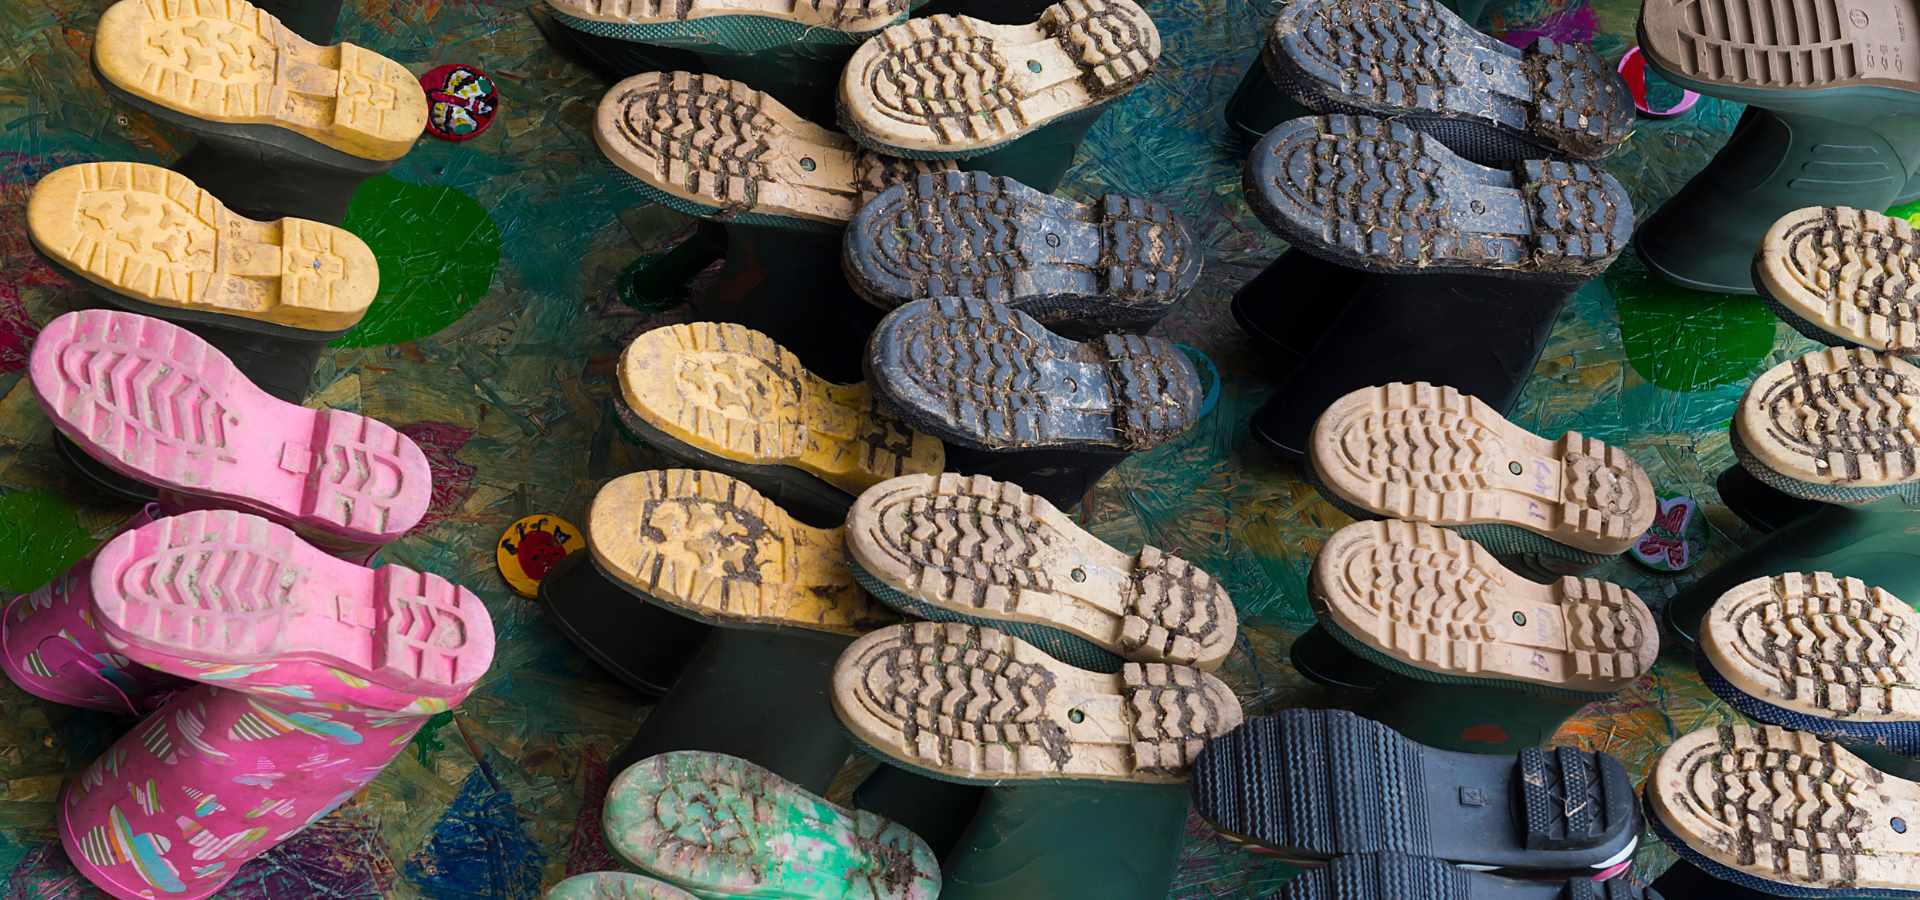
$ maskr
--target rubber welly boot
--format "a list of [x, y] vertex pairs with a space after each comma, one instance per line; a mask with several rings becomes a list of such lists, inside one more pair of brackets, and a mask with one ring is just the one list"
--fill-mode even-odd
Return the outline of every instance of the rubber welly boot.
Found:
[[557, 564], [541, 582], [538, 597], [550, 620], [578, 649], [624, 684], [647, 696], [666, 694], [709, 635], [709, 627], [639, 599], [600, 572], [590, 553], [573, 553]]
[[824, 794], [851, 752], [851, 745], [828, 699], [833, 664], [850, 641], [843, 637], [799, 631], [719, 628], [703, 643], [672, 688], [640, 723], [637, 731], [613, 761], [612, 770], [621, 771], [643, 759], [674, 750], [702, 750], [723, 753], [753, 762], [816, 794]]
[[693, 300], [693, 314], [700, 320], [738, 323], [765, 334], [798, 357], [806, 368], [831, 381], [848, 384], [864, 380], [862, 361], [869, 335], [885, 313], [856, 294], [848, 284], [840, 266], [842, 233], [811, 233], [778, 228], [728, 224], [725, 263], [709, 288]]
[[537, 29], [560, 55], [593, 72], [606, 82], [616, 82], [643, 72], [673, 71], [704, 72], [699, 57], [686, 50], [639, 43], [615, 37], [593, 34], [571, 27], [548, 8], [536, 7], [528, 11]]
[[1004, 900], [1008, 898], [1099, 898], [1103, 900], [1165, 900], [1185, 838], [1189, 799], [1186, 785], [1108, 784], [1024, 785], [989, 789], [971, 826], [944, 861], [943, 900]]
[[1390, 672], [1361, 658], [1343, 645], [1327, 631], [1325, 626], [1316, 624], [1294, 639], [1289, 652], [1290, 662], [1298, 672], [1310, 680], [1327, 687], [1366, 694], [1380, 690], [1390, 683]]
[[323, 45], [333, 43], [337, 35], [337, 26], [342, 0], [259, 0], [252, 5], [259, 9], [277, 17], [283, 25], [310, 42]]
[[1281, 382], [1272, 399], [1251, 419], [1252, 433], [1284, 459], [1302, 463], [1313, 423], [1333, 401], [1359, 388], [1395, 382], [1425, 382], [1452, 387], [1485, 402], [1504, 415], [1511, 410], [1544, 349], [1555, 321], [1578, 285], [1474, 275], [1430, 274], [1368, 277], [1348, 305], [1304, 359], [1293, 376]]
[[1107, 108], [1102, 105], [1060, 120], [988, 153], [962, 160], [962, 169], [1009, 177], [1043, 193], [1052, 193], [1059, 187], [1072, 167], [1085, 137]]
[[1828, 505], [1820, 502], [1790, 496], [1763, 483], [1744, 466], [1736, 463], [1721, 473], [1716, 480], [1716, 488], [1726, 506], [1749, 526], [1763, 533], [1770, 533], [1815, 513]]
[[1778, 895], [1766, 893], [1751, 888], [1714, 878], [1684, 859], [1676, 859], [1668, 870], [1653, 881], [1649, 888], [1648, 900], [1654, 900], [1654, 893], [1671, 900], [1685, 900], [1689, 898], [1711, 898], [1715, 900], [1777, 900]]
[[1317, 343], [1338, 320], [1368, 276], [1363, 272], [1307, 253], [1288, 250], [1234, 293], [1230, 309], [1239, 328], [1255, 341], [1270, 373], [1281, 377], [1292, 375]]
[[925, 841], [939, 859], [946, 860], [975, 818], [989, 789], [930, 778], [883, 762], [879, 768], [856, 788], [853, 799], [855, 807], [901, 824]]
[[1133, 454], [1129, 451], [1074, 448], [1015, 451], [989, 451], [948, 444], [945, 470], [968, 475], [981, 475], [1020, 486], [1023, 490], [1042, 497], [1063, 510], [1078, 506], [1101, 478]]
[[93, 457], [66, 435], [56, 432], [53, 436], [53, 444], [58, 455], [82, 476], [87, 484], [111, 497], [137, 503], [152, 503], [159, 499], [159, 491], [154, 486], [121, 474]]

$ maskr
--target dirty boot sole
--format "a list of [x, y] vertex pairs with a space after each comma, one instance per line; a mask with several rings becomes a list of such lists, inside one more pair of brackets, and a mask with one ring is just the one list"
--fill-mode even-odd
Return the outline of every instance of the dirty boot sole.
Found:
[[1081, 322], [1112, 329], [1143, 330], [1166, 315], [1197, 279], [1202, 261], [1188, 232], [1167, 206], [1111, 194], [1098, 204], [1083, 204], [1041, 193], [1014, 180], [979, 172], [927, 175], [888, 189], [860, 210], [849, 224], [844, 260], [850, 284], [871, 302], [886, 309], [933, 296], [978, 299], [1005, 304], [1046, 324]]
[[379, 268], [370, 248], [358, 237], [340, 228], [296, 218], [261, 223], [238, 215], [183, 175], [152, 165], [120, 162], [79, 164], [55, 170], [36, 185], [27, 205], [28, 234], [36, 248], [59, 267], [165, 316], [173, 314], [228, 327], [257, 327], [278, 335], [343, 331], [358, 323], [378, 292]]
[[1316, 420], [1308, 448], [1312, 473], [1336, 500], [1374, 515], [1449, 526], [1491, 523], [1519, 528], [1585, 552], [1609, 556], [1625, 552], [1653, 522], [1658, 505], [1647, 473], [1623, 451], [1571, 431], [1558, 440], [1547, 440], [1518, 428], [1477, 398], [1422, 382], [1363, 388], [1337, 400]]
[[1061, 118], [1118, 98], [1149, 76], [1161, 50], [1160, 35], [1147, 13], [1130, 0], [1068, 0], [1048, 8], [1033, 26], [999, 25], [963, 16], [937, 15], [911, 19], [879, 33], [856, 51], [843, 76], [839, 96], [841, 125], [863, 144], [888, 153], [915, 158], [953, 158], [979, 155]]
[[1620, 586], [1591, 579], [1564, 577], [1549, 585], [1538, 584], [1506, 569], [1478, 544], [1431, 525], [1389, 520], [1357, 522], [1333, 534], [1315, 559], [1308, 587], [1317, 607], [1324, 607], [1335, 637], [1396, 669], [1421, 679], [1531, 686], [1585, 694], [1611, 694], [1628, 686], [1651, 669], [1660, 649], [1655, 617], [1637, 596]]
[[1228, 838], [1271, 849], [1284, 858], [1308, 863], [1359, 853], [1394, 852], [1495, 869], [1541, 873], [1606, 869], [1630, 856], [1640, 830], [1629, 775], [1613, 757], [1569, 747], [1524, 750], [1516, 757], [1440, 751], [1411, 741], [1384, 725], [1342, 710], [1300, 710], [1251, 720], [1231, 734], [1211, 741], [1194, 767], [1192, 789], [1197, 813]]
[[902, 305], [883, 320], [871, 338], [867, 361], [870, 384], [914, 427], [950, 443], [988, 450], [1028, 449], [1037, 447], [1150, 449], [1186, 433], [1199, 414], [1205, 393], [1197, 370], [1185, 354], [1169, 342], [1151, 336], [1113, 335], [1081, 344], [1053, 334], [1028, 315], [987, 301], [944, 298]]
[[751, 762], [724, 754], [700, 751], [676, 751], [650, 757], [627, 768], [611, 784], [605, 806], [605, 832], [610, 848], [631, 864], [707, 897], [748, 897], [853, 900], [935, 900], [941, 889], [940, 863], [926, 843], [908, 829], [872, 813], [841, 808]]
[[412, 439], [378, 420], [343, 411], [295, 406], [269, 396], [246, 379], [223, 354], [184, 328], [156, 319], [120, 311], [86, 310], [61, 315], [38, 334], [28, 364], [33, 387], [54, 426], [90, 455], [120, 474], [160, 488], [245, 506], [323, 535], [361, 543], [388, 543], [407, 533], [425, 514], [432, 496], [432, 475], [426, 457]]
[[1773, 109], [1788, 109], [1863, 125], [1893, 109], [1920, 107], [1920, 70], [1907, 63], [1920, 57], [1919, 7], [1911, 0], [1862, 0], [1832, 7], [1793, 4], [1751, 6], [1689, 0], [1645, 0], [1638, 22], [1638, 44], [1662, 77], [1692, 91]]
[[635, 338], [621, 358], [619, 376], [624, 403], [638, 420], [675, 442], [742, 465], [796, 469], [852, 495], [884, 480], [906, 474], [940, 472], [945, 458], [940, 441], [911, 429], [877, 401], [866, 385], [835, 385], [813, 375], [795, 357], [764, 334], [736, 324], [694, 323], [661, 327]]
[[860, 150], [848, 137], [809, 123], [772, 98], [741, 83], [709, 75], [653, 72], [633, 76], [615, 85], [599, 103], [594, 127], [595, 140], [609, 160], [643, 184], [650, 198], [686, 214], [738, 223], [808, 230], [842, 228], [864, 201], [900, 180], [946, 167], [895, 159]]
[[542, 900], [698, 900], [695, 896], [676, 887], [641, 875], [621, 872], [598, 872], [578, 875], [565, 879], [551, 888], [543, 895]]
[[1337, 0], [1283, 6], [1273, 25], [1263, 57], [1276, 82], [1310, 108], [1327, 113], [1361, 113], [1386, 118], [1405, 117], [1466, 154], [1482, 160], [1527, 158], [1558, 154], [1585, 160], [1601, 159], [1621, 147], [1632, 131], [1635, 110], [1624, 82], [1588, 47], [1540, 39], [1523, 51], [1483, 34], [1433, 0]]
[[1683, 736], [1662, 753], [1646, 783], [1647, 806], [1655, 831], [1682, 857], [1718, 879], [1773, 895], [1812, 898], [1920, 898], [1920, 852], [1908, 826], [1920, 813], [1920, 786], [1882, 773], [1837, 744], [1778, 727], [1736, 724], [1702, 729]]
[[1838, 207], [1811, 207], [1791, 212], [1777, 221], [1765, 235], [1754, 264], [1754, 285], [1771, 307], [1799, 332], [1827, 345], [1854, 345], [1901, 354], [1920, 354], [1920, 238], [1906, 220], [1890, 218], [1875, 211]]
[[1117, 675], [1087, 672], [1058, 661], [1037, 648], [995, 630], [958, 624], [922, 622], [884, 628], [854, 642], [835, 664], [832, 700], [841, 720], [860, 743], [912, 769], [946, 780], [964, 783], [1089, 780], [1178, 784], [1206, 741], [1234, 729], [1242, 721], [1239, 701], [1222, 681], [1190, 667], [1130, 662]]
[[1747, 581], [1729, 590], [1716, 601], [1701, 626], [1699, 649], [1721, 684], [1736, 694], [1726, 699], [1758, 721], [1837, 739], [1864, 741], [1898, 748], [1903, 754], [1920, 747], [1920, 660], [1914, 657], [1916, 635], [1920, 637], [1920, 613], [1892, 594], [1854, 578], [1818, 573], [1792, 573]]
[[212, 3], [171, 0], [122, 0], [100, 16], [93, 56], [98, 72], [123, 92], [168, 110], [207, 122], [269, 126], [290, 131], [334, 150], [367, 160], [395, 160], [408, 153], [427, 123], [427, 100], [416, 77], [397, 62], [350, 43], [324, 47], [314, 45], [283, 26], [277, 18], [242, 0]]
[[586, 22], [619, 26], [670, 25], [676, 23], [709, 19], [739, 19], [741, 27], [754, 27], [756, 19], [766, 24], [783, 23], [850, 33], [874, 32], [895, 21], [908, 12], [908, 0], [750, 0], [744, 3], [733, 0], [547, 0], [557, 13]]
[[589, 510], [588, 543], [593, 559], [604, 574], [671, 611], [720, 627], [794, 627], [840, 634], [859, 634], [899, 619], [860, 590], [848, 569], [842, 529], [817, 529], [793, 521], [788, 514], [740, 481], [720, 473], [675, 469], [634, 473], [608, 482], [597, 494]]
[[1837, 348], [1813, 353], [1777, 366], [1757, 377], [1742, 399], [1733, 421], [1732, 439], [1741, 462], [1763, 482], [1793, 496], [1834, 503], [1863, 503], [1897, 492], [1920, 479], [1920, 420], [1913, 412], [1920, 404], [1920, 368], [1894, 357], [1866, 350]]
[[[1224, 589], [1211, 576], [1181, 559], [1147, 546], [1136, 556], [1121, 553], [1080, 528], [1045, 499], [985, 476], [912, 475], [887, 481], [863, 493], [847, 516], [847, 546], [857, 576], [876, 597], [918, 617], [993, 627], [1046, 649], [1065, 643], [1063, 659], [1085, 668], [1118, 669], [1122, 660], [1165, 662], [1215, 670], [1233, 648], [1237, 627], [1236, 612]], [[1096, 665], [1087, 658], [1108, 657]]]
[[1441, 860], [1421, 858], [1398, 853], [1373, 853], [1333, 858], [1325, 867], [1305, 870], [1284, 885], [1277, 895], [1278, 900], [1499, 900], [1645, 900], [1647, 894], [1624, 876], [1597, 883], [1587, 876], [1549, 882], [1506, 878], [1459, 867]]
[[1582, 282], [1603, 272], [1628, 244], [1634, 220], [1630, 198], [1619, 182], [1595, 165], [1534, 159], [1499, 170], [1472, 163], [1406, 123], [1361, 116], [1333, 115], [1295, 119], [1278, 126], [1257, 144], [1246, 166], [1245, 193], [1257, 216], [1293, 245], [1342, 265], [1383, 273], [1444, 272]]
[[391, 564], [372, 569], [330, 556], [302, 542], [291, 530], [251, 515], [229, 511], [197, 511], [156, 521], [113, 538], [99, 553], [90, 577], [97, 624], [110, 639], [141, 665], [181, 677], [207, 680], [209, 665], [261, 666], [293, 661], [316, 662], [398, 694], [456, 702], [472, 688], [491, 663], [494, 637], [490, 618], [477, 595], [438, 576]]

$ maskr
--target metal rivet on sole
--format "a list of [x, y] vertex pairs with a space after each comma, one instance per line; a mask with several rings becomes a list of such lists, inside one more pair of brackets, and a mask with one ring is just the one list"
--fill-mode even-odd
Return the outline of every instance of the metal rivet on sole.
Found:
[[805, 171], [810, 172], [816, 170], [816, 162], [811, 158], [803, 158], [800, 162], [800, 167]]
[[[1078, 724], [1084, 721], [1085, 715], [1081, 709], [1073, 709], [1068, 712], [1068, 717], [1071, 722]], [[1901, 830], [1904, 831], [1904, 826], [1902, 825]]]
[[1058, 248], [1061, 243], [1061, 238], [1056, 234], [1050, 233], [1046, 235], [1045, 240], [1049, 247]]
[[1029, 71], [1036, 74], [1043, 71], [1043, 67], [1041, 62], [1037, 60], [1029, 60], [1027, 63], [1027, 67]]
[[1480, 68], [1482, 72], [1489, 75], [1494, 72], [1494, 68], [1490, 61], [1482, 61], [1480, 64]]
[[1085, 570], [1081, 568], [1074, 568], [1070, 574], [1072, 579], [1076, 582], [1085, 582], [1087, 578]]
[[1509, 463], [1509, 469], [1510, 473], [1517, 476], [1523, 474], [1524, 468], [1519, 461], [1514, 461]]
[[1470, 204], [1471, 211], [1477, 214], [1483, 214], [1486, 210], [1485, 204], [1479, 200], [1473, 200]]
[[1524, 627], [1527, 623], [1527, 619], [1524, 613], [1516, 610], [1512, 615], [1512, 619], [1516, 625]]
[[1896, 833], [1905, 834], [1907, 829], [1906, 823], [1902, 817], [1894, 817], [1890, 823], [1891, 826]]

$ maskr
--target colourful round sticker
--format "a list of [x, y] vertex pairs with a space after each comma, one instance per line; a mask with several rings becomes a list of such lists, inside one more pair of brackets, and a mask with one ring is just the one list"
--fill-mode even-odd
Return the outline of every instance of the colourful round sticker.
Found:
[[584, 548], [583, 532], [568, 522], [555, 516], [542, 514], [523, 518], [509, 527], [496, 547], [496, 560], [499, 570], [511, 588], [522, 597], [535, 598], [542, 580], [565, 557]]
[[[1689, 90], [1681, 89], [1662, 80], [1649, 81], [1647, 62], [1638, 46], [1629, 49], [1619, 62], [1617, 71], [1628, 86], [1637, 110], [1644, 115], [1657, 118], [1677, 117], [1691, 109], [1700, 101], [1700, 95]], [[1672, 95], [1678, 90], [1677, 98]]]
[[438, 66], [420, 78], [430, 108], [426, 132], [439, 139], [456, 142], [469, 140], [481, 134], [492, 124], [499, 100], [494, 81], [484, 72], [474, 67], [458, 64]]
[[1696, 499], [1685, 496], [1660, 499], [1657, 514], [1653, 524], [1631, 548], [1630, 554], [1636, 561], [1656, 571], [1679, 572], [1691, 567], [1705, 551], [1709, 531], [1704, 513]]

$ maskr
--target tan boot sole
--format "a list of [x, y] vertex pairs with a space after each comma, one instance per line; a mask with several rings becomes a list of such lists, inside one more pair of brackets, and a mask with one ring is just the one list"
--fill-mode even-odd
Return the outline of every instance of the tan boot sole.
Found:
[[1241, 706], [1229, 688], [1211, 675], [1179, 665], [1127, 663], [1118, 674], [1097, 674], [1070, 667], [1034, 647], [992, 629], [921, 621], [882, 629], [855, 641], [835, 663], [833, 701], [841, 720], [860, 741], [911, 766], [959, 781], [1099, 780], [1162, 783], [1183, 781], [1205, 742], [1241, 724]]
[[1478, 544], [1431, 525], [1391, 520], [1358, 522], [1335, 532], [1317, 556], [1310, 574], [1310, 591], [1343, 632], [1386, 656], [1414, 668], [1457, 678], [1509, 680], [1586, 693], [1610, 693], [1623, 689], [1650, 670], [1658, 655], [1659, 641], [1655, 617], [1635, 594], [1609, 582], [1569, 577], [1545, 586], [1511, 573]]
[[873, 601], [855, 583], [846, 563], [843, 529], [820, 530], [799, 523], [741, 481], [713, 472], [676, 469], [634, 473], [611, 481], [598, 492], [589, 511], [588, 544], [594, 560], [607, 575], [685, 615], [719, 626], [783, 626], [852, 635], [899, 620], [897, 614]]
[[846, 32], [867, 32], [879, 29], [899, 18], [909, 7], [905, 0], [738, 0], [547, 0], [557, 12], [580, 19], [616, 24], [661, 24], [726, 16], [748, 16], [770, 18]]
[[1492, 523], [1519, 527], [1583, 551], [1605, 555], [1622, 554], [1652, 524], [1658, 504], [1645, 471], [1623, 451], [1571, 431], [1557, 441], [1546, 440], [1514, 426], [1484, 402], [1450, 388], [1421, 383], [1398, 383], [1358, 390], [1334, 402], [1316, 421], [1310, 441], [1310, 461], [1321, 482], [1343, 501], [1378, 515], [1447, 526]]
[[1746, 581], [1723, 594], [1709, 611], [1698, 644], [1716, 671], [1741, 692], [1776, 706], [1816, 718], [1857, 722], [1909, 722], [1920, 720], [1920, 661], [1914, 657], [1914, 641], [1920, 634], [1920, 614], [1899, 598], [1859, 580], [1822, 572], [1788, 574]]
[[342, 331], [359, 322], [378, 291], [379, 267], [368, 246], [353, 234], [329, 225], [290, 217], [266, 224], [237, 215], [183, 175], [155, 166], [136, 163], [87, 163], [65, 167], [46, 176], [35, 186], [27, 207], [28, 233], [35, 246], [59, 265], [115, 292], [155, 306], [241, 317], [283, 327], [320, 331]]
[[1915, 32], [1917, 8], [1913, 0], [1848, 0], [1846, 4], [1818, 5], [1733, 4], [1695, 0], [1644, 0], [1640, 7], [1639, 44], [1660, 68], [1699, 82], [1752, 89], [1841, 88], [1869, 85], [1911, 91], [1920, 90], [1920, 74], [1905, 64], [1920, 57], [1920, 32]]
[[963, 616], [1029, 623], [1070, 632], [1125, 659], [1217, 668], [1233, 648], [1238, 620], [1230, 598], [1212, 577], [1181, 559], [1147, 546], [1137, 556], [1121, 553], [1080, 528], [1044, 498], [1026, 494], [1020, 487], [981, 476], [909, 475], [881, 483], [862, 494], [847, 516], [848, 550], [854, 561], [878, 580], [910, 598]]
[[1913, 411], [1920, 403], [1920, 369], [1904, 360], [1866, 350], [1839, 348], [1819, 351], [1774, 367], [1756, 378], [1740, 402], [1733, 426], [1743, 446], [1768, 468], [1798, 482], [1861, 488], [1899, 485], [1920, 476], [1920, 418]]
[[870, 146], [936, 154], [963, 154], [1000, 145], [1061, 117], [1090, 108], [1126, 92], [1148, 77], [1162, 50], [1160, 36], [1150, 17], [1130, 0], [1066, 0], [1047, 9], [1033, 26], [998, 25], [963, 16], [937, 15], [911, 19], [883, 31], [857, 49], [841, 79], [842, 122]]
[[793, 466], [854, 495], [890, 477], [941, 471], [945, 447], [936, 439], [914, 432], [876, 401], [866, 384], [834, 385], [808, 372], [795, 356], [759, 332], [731, 323], [693, 323], [661, 327], [637, 337], [624, 352], [618, 373], [626, 405], [645, 423], [679, 441], [716, 456], [744, 464]]
[[1683, 736], [1659, 756], [1647, 788], [1650, 806], [1662, 824], [1694, 851], [1719, 864], [1758, 879], [1805, 888], [1863, 891], [1882, 889], [1912, 891], [1920, 884], [1920, 828], [1901, 823], [1920, 823], [1920, 786], [1882, 773], [1837, 744], [1777, 727], [1738, 724], [1698, 730]]
[[685, 212], [724, 219], [752, 215], [844, 226], [863, 203], [897, 181], [952, 166], [892, 159], [861, 150], [849, 138], [806, 121], [772, 98], [738, 82], [707, 75], [656, 72], [637, 75], [615, 84], [597, 107], [594, 136], [604, 155], [622, 170], [686, 206]]
[[1877, 212], [1841, 207], [1810, 207], [1786, 214], [1772, 226], [1763, 239], [1754, 273], [1760, 291], [1800, 318], [1841, 340], [1877, 350], [1920, 350], [1920, 238], [1906, 220], [1890, 218]]
[[123, 91], [180, 113], [211, 122], [272, 125], [288, 129], [336, 150], [370, 160], [394, 160], [408, 153], [427, 123], [426, 96], [415, 76], [396, 62], [350, 43], [324, 47], [314, 45], [283, 26], [277, 18], [242, 0], [122, 0], [101, 15], [93, 59], [101, 74]]

